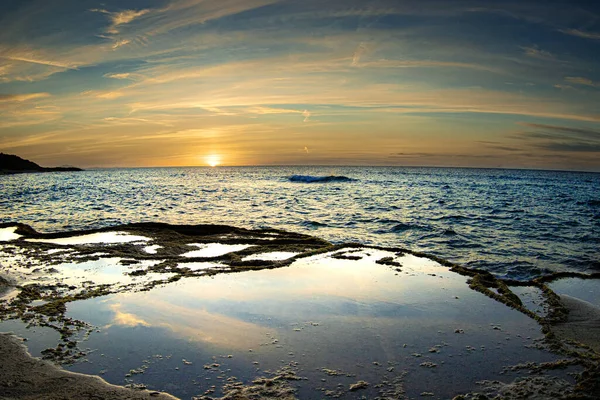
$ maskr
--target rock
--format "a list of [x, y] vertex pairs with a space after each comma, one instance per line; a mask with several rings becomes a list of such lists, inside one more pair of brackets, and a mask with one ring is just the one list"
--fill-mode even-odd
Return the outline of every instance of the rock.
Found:
[[369, 383], [365, 381], [361, 380], [359, 380], [359, 381], [355, 383], [350, 385], [349, 390], [352, 391], [356, 391], [358, 390], [367, 388], [369, 385]]

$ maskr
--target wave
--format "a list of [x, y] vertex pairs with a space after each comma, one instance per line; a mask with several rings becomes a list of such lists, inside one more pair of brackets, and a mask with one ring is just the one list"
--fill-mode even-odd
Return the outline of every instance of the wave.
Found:
[[424, 226], [415, 224], [405, 223], [398, 223], [389, 230], [390, 232], [399, 233], [404, 232], [410, 230], [427, 230], [428, 228]]
[[587, 205], [591, 207], [596, 207], [600, 206], [600, 199], [589, 199], [591, 200], [583, 201], [579, 201], [578, 200], [577, 205]]
[[314, 183], [339, 182], [349, 182], [356, 181], [356, 179], [351, 178], [344, 176], [336, 176], [332, 175], [326, 176], [321, 176], [299, 175], [293, 175], [288, 178], [290, 182]]

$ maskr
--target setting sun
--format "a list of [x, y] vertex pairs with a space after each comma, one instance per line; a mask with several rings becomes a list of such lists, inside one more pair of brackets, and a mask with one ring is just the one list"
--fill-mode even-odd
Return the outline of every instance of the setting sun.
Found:
[[221, 161], [220, 155], [212, 154], [205, 157], [205, 163], [212, 167], [216, 167], [216, 166], [220, 165]]

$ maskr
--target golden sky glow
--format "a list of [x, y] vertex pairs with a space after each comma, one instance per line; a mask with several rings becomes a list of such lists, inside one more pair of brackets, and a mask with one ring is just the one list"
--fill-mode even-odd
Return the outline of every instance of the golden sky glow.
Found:
[[206, 156], [205, 159], [206, 164], [212, 167], [215, 167], [221, 164], [221, 160], [220, 156], [215, 154], [213, 154]]
[[229, 0], [49, 1], [2, 1], [0, 15], [0, 152], [17, 154], [47, 166], [70, 164], [84, 167], [218, 165], [425, 165], [544, 168], [600, 170], [600, 70], [597, 55], [600, 51], [600, 11], [593, 2], [485, 1], [398, 0], [358, 1]]

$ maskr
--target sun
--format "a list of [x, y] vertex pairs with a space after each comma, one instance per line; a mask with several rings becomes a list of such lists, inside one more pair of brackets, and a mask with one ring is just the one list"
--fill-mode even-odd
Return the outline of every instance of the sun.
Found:
[[215, 167], [221, 164], [221, 159], [219, 155], [215, 154], [210, 154], [205, 157], [205, 162], [211, 167]]

